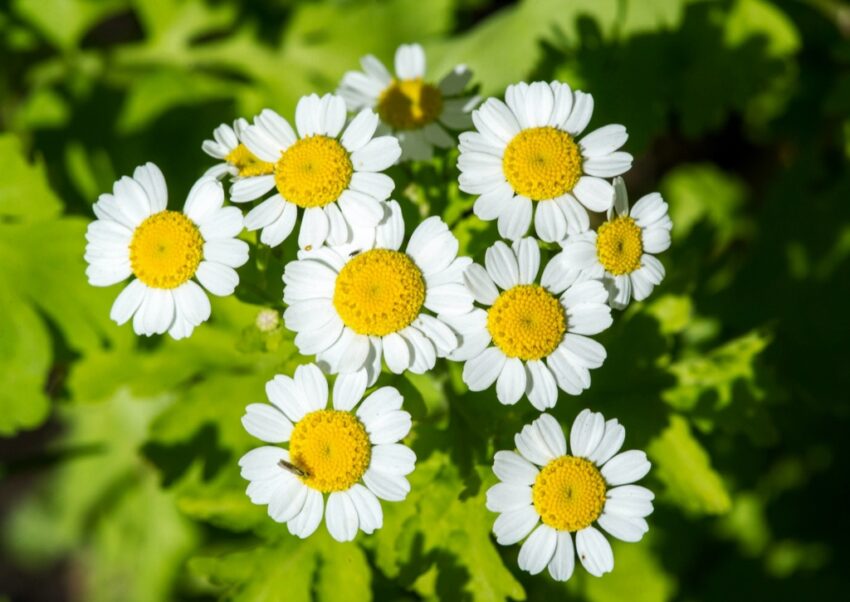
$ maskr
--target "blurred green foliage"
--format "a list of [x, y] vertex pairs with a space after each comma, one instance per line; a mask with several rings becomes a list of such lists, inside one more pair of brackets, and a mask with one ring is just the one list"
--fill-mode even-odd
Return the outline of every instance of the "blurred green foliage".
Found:
[[[635, 0], [403, 0], [239, 3], [209, 0], [14, 0], [0, 5], [0, 296], [0, 507], [3, 511], [0, 592], [13, 600], [484, 600], [796, 600], [841, 597], [846, 585], [848, 519], [840, 488], [850, 454], [846, 307], [850, 286], [850, 8], [838, 2]], [[647, 483], [659, 494], [649, 536], [638, 544], [615, 544], [616, 570], [600, 580], [579, 572], [565, 585], [519, 572], [516, 547], [498, 548], [489, 534], [494, 516], [483, 507], [493, 451], [512, 447], [512, 434], [535, 415], [529, 404], [501, 407], [492, 392], [468, 393], [457, 365], [440, 364], [430, 376], [390, 377], [417, 423], [410, 441], [419, 458], [408, 500], [386, 505], [384, 529], [345, 545], [332, 541], [322, 528], [308, 541], [295, 540], [246, 498], [235, 460], [253, 444], [238, 422], [246, 404], [264, 399], [263, 382], [304, 362], [285, 329], [261, 333], [253, 323], [260, 308], [281, 309], [281, 267], [295, 249], [253, 250], [235, 298], [214, 301], [213, 318], [186, 341], [142, 340], [107, 319], [116, 291], [88, 287], [82, 257], [90, 206], [116, 177], [151, 159], [164, 170], [175, 205], [210, 163], [199, 145], [217, 124], [270, 106], [287, 116], [303, 93], [328, 91], [368, 51], [388, 61], [399, 42], [423, 42], [434, 78], [458, 62], [472, 66], [482, 95], [499, 95], [507, 84], [524, 79], [561, 79], [596, 96], [593, 124], [626, 123], [636, 167], [626, 176], [633, 198], [659, 188], [672, 207], [674, 247], [663, 257], [669, 276], [648, 302], [631, 306], [601, 338], [610, 355], [581, 399], [562, 397], [554, 413], [566, 425], [583, 406], [617, 417], [627, 426], [627, 446], [647, 449], [655, 467]], [[462, 252], [478, 256], [496, 237], [495, 227], [470, 215], [471, 200], [457, 191], [453, 154], [428, 164], [393, 168], [407, 219], [442, 214], [461, 240]]]

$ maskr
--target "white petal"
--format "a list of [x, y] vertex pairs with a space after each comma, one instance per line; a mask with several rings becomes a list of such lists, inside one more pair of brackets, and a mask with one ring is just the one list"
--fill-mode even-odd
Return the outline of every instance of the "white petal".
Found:
[[481, 355], [466, 362], [462, 375], [463, 380], [472, 391], [481, 391], [486, 389], [495, 382], [501, 371], [507, 359], [503, 353], [498, 349], [494, 347], [488, 347]]
[[359, 371], [357, 372], [338, 375], [334, 384], [333, 395], [333, 405], [334, 409], [342, 411], [351, 411], [362, 398], [367, 387], [367, 377], [365, 371]]
[[141, 281], [133, 279], [120, 293], [113, 304], [110, 313], [110, 318], [118, 324], [122, 325], [132, 318], [140, 306], [144, 298], [147, 288]]
[[267, 226], [273, 223], [281, 216], [287, 204], [277, 193], [255, 207], [246, 215], [244, 220], [245, 226], [249, 231], [254, 231]]
[[415, 453], [410, 449], [404, 445], [396, 443], [382, 444], [373, 446], [371, 454], [370, 467], [380, 472], [388, 474], [393, 474], [406, 475], [413, 471], [415, 467], [416, 457]]
[[517, 259], [518, 271], [518, 280], [520, 284], [532, 284], [535, 280], [539, 269], [540, 261], [540, 250], [537, 241], [533, 238], [528, 237], [517, 241], [513, 244], [513, 249]]
[[523, 508], [503, 513], [499, 515], [494, 524], [493, 531], [496, 536], [497, 542], [501, 545], [511, 545], [523, 539], [532, 530], [539, 520], [539, 516], [533, 506], [528, 506]]
[[509, 405], [513, 405], [521, 398], [525, 391], [527, 376], [522, 360], [518, 358], [508, 358], [504, 365], [498, 378], [496, 388], [498, 400], [503, 404]]
[[207, 260], [223, 264], [230, 267], [235, 268], [239, 267], [247, 263], [249, 256], [249, 246], [245, 241], [237, 239], [219, 239], [207, 242], [203, 245], [203, 256]]
[[516, 257], [510, 248], [503, 241], [498, 241], [485, 252], [485, 265], [488, 273], [496, 284], [505, 291], [519, 284], [519, 272]]
[[303, 509], [308, 496], [309, 488], [296, 479], [286, 479], [279, 490], [273, 494], [269, 503], [268, 512], [269, 516], [274, 520], [281, 523], [291, 520], [300, 514]]
[[648, 525], [646, 520], [642, 518], [610, 514], [604, 511], [597, 521], [600, 526], [611, 535], [623, 541], [630, 542], [636, 542], [640, 541], [648, 530]]
[[612, 185], [605, 180], [596, 177], [582, 176], [572, 191], [572, 194], [586, 207], [592, 211], [599, 212], [605, 212], [613, 205], [614, 195], [614, 191]]
[[360, 529], [369, 534], [382, 527], [383, 521], [383, 516], [381, 507], [379, 502], [375, 495], [364, 486], [358, 483], [348, 490], [348, 494], [357, 511]]
[[589, 122], [593, 112], [594, 104], [592, 95], [576, 90], [574, 94], [573, 108], [569, 116], [562, 126], [564, 130], [575, 136], [579, 135], [586, 127]]
[[227, 296], [233, 294], [235, 288], [238, 284], [239, 278], [236, 272], [231, 268], [222, 264], [205, 261], [202, 260], [195, 275], [204, 287], [212, 293], [218, 296]]
[[610, 124], [597, 129], [583, 137], [579, 144], [585, 157], [598, 157], [606, 155], [620, 148], [628, 140], [628, 135], [624, 126], [617, 124]]
[[363, 148], [372, 138], [379, 123], [379, 117], [371, 110], [367, 108], [362, 110], [353, 118], [340, 139], [341, 144], [350, 152], [355, 152]]
[[557, 542], [556, 531], [547, 525], [540, 525], [523, 544], [520, 550], [518, 561], [519, 568], [527, 571], [533, 575], [542, 572], [547, 566], [554, 555]]
[[498, 296], [498, 291], [495, 285], [486, 270], [478, 264], [474, 263], [466, 268], [463, 275], [465, 284], [472, 293], [476, 301], [488, 306], [493, 304]]
[[557, 386], [555, 378], [551, 372], [542, 361], [536, 360], [526, 362], [526, 368], [528, 371], [528, 380], [526, 390], [526, 394], [534, 407], [541, 411], [554, 407], [557, 401]]
[[307, 491], [305, 502], [301, 512], [287, 523], [288, 530], [294, 535], [303, 539], [311, 535], [317, 528], [321, 522], [323, 513], [323, 497], [320, 492], [304, 487]]
[[358, 417], [364, 423], [385, 414], [397, 411], [402, 407], [403, 398], [395, 387], [385, 386], [376, 390], [367, 397], [359, 407], [356, 413]]
[[555, 552], [548, 568], [551, 576], [557, 581], [567, 581], [573, 574], [575, 563], [575, 553], [571, 533], [564, 531], [559, 531], [557, 534], [557, 540]]
[[544, 200], [536, 203], [534, 215], [535, 232], [544, 242], [560, 242], [567, 236], [568, 230], [568, 224], [564, 213], [559, 206], [554, 200]]
[[488, 510], [499, 513], [516, 510], [532, 505], [532, 491], [529, 486], [504, 483], [498, 483], [490, 488], [486, 493], [486, 506]]
[[410, 413], [398, 410], [385, 413], [363, 420], [365, 426], [373, 445], [378, 445], [394, 443], [406, 437], [410, 430], [412, 423]]
[[247, 406], [246, 411], [241, 420], [244, 427], [249, 434], [267, 443], [282, 443], [288, 441], [293, 428], [292, 423], [278, 410], [267, 404], [255, 403]]
[[586, 570], [592, 575], [599, 577], [612, 570], [614, 565], [613, 552], [609, 542], [598, 530], [593, 527], [588, 527], [576, 533], [576, 549], [578, 556]]
[[629, 153], [618, 151], [602, 157], [588, 158], [583, 161], [583, 171], [589, 175], [599, 178], [608, 178], [622, 174], [629, 170], [632, 166], [633, 158]]
[[376, 172], [383, 171], [395, 163], [401, 155], [401, 148], [396, 138], [392, 136], [381, 136], [372, 139], [362, 147], [351, 154], [351, 161], [353, 166], [356, 171]]
[[353, 540], [357, 532], [359, 523], [358, 514], [352, 500], [346, 491], [336, 491], [330, 493], [327, 503], [326, 514], [326, 523], [328, 531], [333, 538], [340, 542], [344, 542]]
[[211, 215], [207, 217], [199, 229], [205, 241], [215, 240], [235, 237], [241, 232], [244, 226], [242, 213], [237, 207], [225, 207], [216, 211]]
[[521, 237], [527, 233], [532, 221], [532, 202], [527, 198], [521, 195], [517, 195], [513, 199], [507, 206], [506, 210], [499, 215], [498, 222], [499, 235], [509, 240], [515, 240]]
[[608, 484], [614, 486], [628, 484], [632, 483], [642, 478], [649, 472], [651, 465], [643, 451], [635, 450], [630, 450], [618, 454], [609, 460], [602, 468], [600, 472]]
[[326, 377], [316, 364], [305, 364], [297, 367], [293, 379], [296, 386], [301, 390], [303, 397], [308, 403], [310, 411], [314, 411], [323, 409], [327, 406], [328, 396], [328, 385]]
[[252, 201], [264, 195], [275, 187], [275, 180], [273, 175], [262, 175], [243, 178], [235, 181], [230, 189], [230, 200], [236, 203]]
[[280, 152], [287, 149], [296, 142], [297, 138], [296, 134], [289, 122], [274, 111], [270, 109], [264, 109], [254, 120], [274, 142], [277, 147], [278, 155], [275, 159], [279, 158]]
[[526, 459], [512, 451], [497, 451], [494, 457], [493, 471], [499, 479], [507, 483], [518, 485], [525, 485], [529, 486], [533, 484], [539, 472], [537, 468]]
[[383, 473], [370, 469], [363, 474], [363, 481], [370, 491], [375, 494], [378, 498], [390, 501], [400, 501], [404, 500], [410, 490], [410, 485], [406, 478], [402, 476]]
[[167, 206], [167, 186], [163, 175], [161, 171], [154, 163], [149, 162], [144, 165], [136, 167], [134, 171], [133, 177], [143, 188], [149, 200], [152, 214], [165, 210]]
[[298, 240], [300, 248], [305, 249], [319, 248], [325, 241], [329, 232], [329, 222], [327, 217], [323, 208], [319, 207], [311, 207], [304, 211]]
[[605, 423], [603, 415], [600, 413], [591, 412], [588, 408], [578, 414], [572, 426], [570, 437], [570, 447], [574, 456], [587, 457], [594, 451], [603, 437], [605, 430]]
[[589, 460], [600, 466], [604, 464], [619, 451], [623, 444], [625, 439], [625, 428], [619, 424], [618, 419], [611, 419], [606, 422], [604, 435], [595, 449], [587, 456]]
[[193, 327], [205, 322], [210, 317], [211, 309], [209, 299], [200, 286], [199, 286], [191, 280], [172, 290], [176, 309], [176, 314], [186, 321]]

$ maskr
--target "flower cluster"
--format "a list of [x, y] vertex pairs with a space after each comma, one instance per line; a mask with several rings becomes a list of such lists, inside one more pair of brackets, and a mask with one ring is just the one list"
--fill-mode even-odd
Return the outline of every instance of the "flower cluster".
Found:
[[[267, 382], [267, 403], [249, 404], [242, 420], [248, 433], [267, 444], [246, 453], [239, 462], [251, 502], [268, 506], [268, 515], [302, 539], [315, 531], [324, 517], [329, 534], [341, 542], [382, 527], [382, 501], [399, 502], [407, 496], [417, 456], [402, 442], [413, 425], [396, 388], [378, 385], [383, 371], [422, 374], [434, 369], [438, 359], [463, 363], [462, 380], [472, 392], [494, 388], [497, 401], [512, 405], [524, 398], [541, 413], [556, 405], [561, 392], [576, 396], [591, 386], [591, 373], [605, 362], [606, 350], [594, 337], [612, 325], [612, 311], [646, 298], [665, 275], [656, 254], [669, 248], [672, 223], [659, 193], [645, 195], [630, 208], [622, 175], [630, 169], [633, 156], [621, 150], [628, 137], [624, 125], [606, 125], [585, 133], [593, 114], [593, 97], [558, 81], [509, 85], [503, 97], [481, 100], [468, 91], [471, 71], [460, 65], [436, 83], [427, 81], [424, 51], [416, 44], [398, 48], [393, 73], [372, 55], [361, 59], [362, 70], [346, 73], [336, 94], [304, 96], [297, 104], [293, 124], [271, 109], [217, 128], [201, 148], [217, 161], [190, 190], [182, 212], [168, 209], [166, 183], [160, 170], [150, 162], [119, 181], [93, 205], [97, 219], [88, 227], [86, 256], [90, 284], [105, 287], [133, 278], [116, 299], [110, 316], [120, 325], [132, 319], [135, 333], [185, 338], [211, 315], [210, 294], [233, 295], [250, 252], [242, 231], [254, 232], [259, 245], [278, 246], [297, 230], [298, 252], [283, 267], [283, 320], [301, 354], [316, 360]], [[522, 541], [518, 565], [533, 574], [547, 569], [556, 580], [570, 579], [577, 557], [589, 573], [599, 576], [613, 569], [612, 547], [598, 528], [623, 541], [639, 541], [646, 532], [654, 494], [636, 484], [651, 468], [643, 451], [622, 451], [626, 429], [615, 420], [586, 409], [577, 414], [567, 437], [557, 420], [545, 412], [515, 436], [516, 451], [495, 452], [493, 470], [499, 482], [487, 491], [487, 508], [499, 514], [494, 525], [495, 540], [505, 546]], [[474, 197], [474, 215], [495, 223], [501, 239], [486, 250], [480, 264], [460, 254], [458, 240], [442, 218], [433, 215], [408, 228], [388, 170], [398, 162], [429, 160], [436, 149], [458, 149], [459, 190]], [[262, 322], [278, 324], [274, 313]]]

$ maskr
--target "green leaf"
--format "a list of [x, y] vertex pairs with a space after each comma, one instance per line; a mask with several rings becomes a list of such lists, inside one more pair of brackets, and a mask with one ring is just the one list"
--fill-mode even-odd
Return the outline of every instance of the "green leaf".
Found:
[[207, 580], [219, 589], [222, 599], [234, 602], [275, 602], [284, 598], [289, 602], [309, 602], [316, 600], [326, 602], [371, 600], [371, 572], [365, 555], [356, 543], [340, 543], [331, 539], [322, 525], [316, 532], [304, 541], [286, 534], [277, 544], [214, 556], [200, 556], [190, 560], [189, 569], [194, 575]]
[[649, 444], [647, 452], [653, 463], [653, 474], [664, 486], [663, 497], [690, 512], [697, 514], [722, 514], [728, 512], [731, 506], [730, 496], [721, 478], [711, 466], [709, 457], [702, 445], [694, 438], [686, 420], [680, 416], [672, 415], [668, 427]]
[[601, 578], [588, 577], [583, 580], [585, 597], [591, 602], [618, 602], [626, 599], [632, 602], [662, 602], [673, 599], [676, 588], [675, 580], [665, 572], [664, 568], [650, 549], [652, 538], [647, 536], [638, 543], [626, 543], [615, 540], [612, 541], [615, 563], [613, 572]]

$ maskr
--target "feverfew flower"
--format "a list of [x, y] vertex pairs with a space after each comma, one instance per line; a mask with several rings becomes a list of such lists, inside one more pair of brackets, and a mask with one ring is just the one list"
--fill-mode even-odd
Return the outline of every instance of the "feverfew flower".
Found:
[[594, 523], [616, 538], [628, 542], [640, 541], [649, 528], [645, 517], [653, 512], [653, 493], [644, 487], [632, 484], [646, 475], [651, 466], [643, 451], [633, 450], [618, 453], [625, 439], [625, 430], [616, 419], [605, 421], [603, 415], [586, 409], [577, 416], [570, 433], [570, 455], [562, 428], [552, 416], [543, 414], [514, 437], [518, 452], [500, 451], [495, 454], [494, 471], [501, 482], [487, 490], [487, 508], [500, 514], [492, 528], [500, 545], [512, 545], [530, 534], [521, 547], [518, 562], [521, 569], [535, 575], [547, 568], [554, 579], [566, 582], [573, 573], [576, 555], [588, 572], [597, 577], [611, 571], [614, 566], [613, 552], [607, 538], [595, 527]]
[[459, 181], [461, 190], [479, 196], [474, 205], [474, 213], [484, 221], [498, 219], [498, 232], [503, 237], [513, 241], [525, 235], [533, 220], [537, 237], [548, 242], [560, 241], [570, 234], [586, 231], [589, 227], [588, 211], [605, 213], [613, 203], [614, 191], [607, 178], [625, 173], [632, 165], [632, 155], [618, 150], [628, 139], [623, 125], [606, 125], [577, 140], [589, 122], [593, 111], [593, 96], [579, 91], [573, 92], [568, 84], [536, 82], [531, 84], [521, 83], [507, 87], [504, 102], [492, 97], [471, 114], [477, 131], [460, 134]]
[[625, 184], [620, 177], [614, 179], [615, 199], [613, 208], [609, 209], [607, 219], [597, 230], [571, 235], [562, 245], [564, 250], [552, 261], [561, 261], [582, 271], [581, 278], [602, 279], [609, 291], [611, 307], [625, 309], [632, 297], [638, 301], [644, 300], [663, 279], [665, 274], [664, 267], [654, 254], [669, 249], [672, 222], [668, 214], [668, 205], [657, 192], [645, 195], [630, 209]]
[[499, 240], [485, 252], [485, 267], [473, 263], [465, 270], [464, 279], [476, 300], [488, 309], [476, 309], [470, 317], [453, 325], [459, 330], [463, 343], [449, 358], [465, 362], [462, 379], [472, 391], [481, 391], [496, 383], [497, 397], [502, 404], [514, 404], [525, 395], [538, 410], [555, 406], [559, 388], [572, 395], [578, 395], [592, 384], [589, 370], [601, 366], [606, 356], [603, 346], [587, 336], [597, 334], [612, 325], [611, 311], [606, 303], [608, 295], [600, 281], [592, 280], [576, 283], [578, 272], [564, 267], [563, 262], [548, 262], [538, 285], [537, 278], [540, 265], [540, 251], [536, 239], [525, 238], [515, 242], [511, 248]]
[[296, 332], [295, 342], [302, 354], [316, 354], [318, 363], [331, 373], [340, 373], [342, 378], [367, 378], [373, 384], [380, 373], [382, 356], [392, 372], [424, 373], [434, 367], [437, 357], [446, 357], [459, 345], [458, 337], [452, 325], [465, 322], [472, 309], [473, 297], [463, 283], [463, 270], [472, 263], [469, 258], [457, 256], [459, 243], [440, 217], [429, 217], [416, 227], [403, 250], [405, 228], [398, 202], [389, 201], [390, 216], [372, 233], [349, 245], [327, 246], [312, 252], [301, 252], [299, 260], [288, 263], [284, 272], [284, 300], [289, 306], [284, 315], [286, 327]]
[[102, 194], [93, 209], [98, 219], [88, 226], [85, 259], [89, 264], [86, 273], [93, 286], [108, 286], [135, 277], [119, 294], [109, 316], [120, 325], [132, 318], [135, 332], [141, 335], [169, 333], [175, 340], [189, 336], [195, 327], [209, 318], [211, 309], [208, 297], [193, 278], [210, 292], [219, 296], [231, 295], [240, 280], [235, 269], [248, 260], [248, 244], [236, 238], [243, 228], [242, 214], [237, 208], [223, 207], [224, 195], [221, 183], [214, 178], [202, 177], [191, 189], [182, 212], [167, 210], [167, 187], [161, 171], [152, 162], [136, 168], [132, 178], [126, 176], [115, 182], [112, 194]]
[[208, 169], [205, 175], [220, 178], [229, 175], [234, 178], [269, 174], [273, 172], [273, 164], [259, 160], [241, 141], [242, 132], [250, 125], [244, 118], [238, 118], [234, 122], [232, 127], [225, 122], [213, 130], [213, 139], [204, 140], [202, 144], [202, 150], [210, 156], [221, 161]]
[[365, 108], [375, 109], [383, 125], [399, 139], [402, 149], [402, 160], [426, 160], [432, 157], [433, 147], [450, 148], [456, 146], [456, 137], [446, 131], [467, 129], [471, 124], [470, 112], [478, 102], [477, 97], [462, 94], [473, 73], [461, 64], [434, 85], [425, 81], [426, 59], [423, 48], [418, 44], [400, 45], [395, 54], [395, 76], [391, 75], [382, 62], [370, 54], [361, 59], [362, 71], [349, 71], [344, 76], [337, 93], [345, 98], [349, 109], [355, 111]]
[[346, 126], [347, 112], [343, 98], [329, 94], [320, 97], [314, 94], [300, 98], [296, 108], [295, 119], [298, 136], [286, 120], [270, 109], [263, 110], [242, 132], [241, 138], [247, 149], [260, 160], [273, 165], [272, 172], [262, 175], [245, 174], [237, 179], [231, 188], [231, 199], [238, 203], [253, 201], [274, 192], [245, 216], [245, 225], [250, 230], [261, 230], [260, 241], [270, 246], [277, 246], [287, 238], [294, 228], [299, 208], [304, 210], [297, 243], [304, 249], [317, 248], [325, 243], [342, 244], [350, 241], [356, 229], [374, 229], [386, 214], [385, 202], [394, 188], [393, 180], [381, 172], [396, 162], [401, 152], [397, 139], [391, 136], [374, 137], [379, 118], [370, 109], [363, 110]]
[[[411, 416], [401, 409], [403, 398], [394, 387], [381, 387], [361, 401], [366, 387], [365, 380], [343, 382], [338, 379], [334, 386], [332, 407], [328, 408], [328, 382], [315, 363], [297, 367], [294, 378], [279, 375], [267, 383], [266, 390], [270, 404], [257, 403], [247, 406], [242, 422], [247, 432], [270, 445], [251, 450], [239, 460], [242, 477], [250, 481], [246, 492], [254, 504], [267, 505], [269, 516], [275, 521], [285, 523], [293, 535], [304, 539], [316, 530], [324, 515], [328, 531], [338, 541], [352, 541], [359, 529], [369, 534], [382, 526], [383, 516], [379, 498], [388, 501], [403, 501], [411, 488], [405, 476], [414, 470], [416, 458], [414, 452], [398, 442], [408, 434], [411, 426]], [[287, 449], [277, 446], [286, 443]]]

